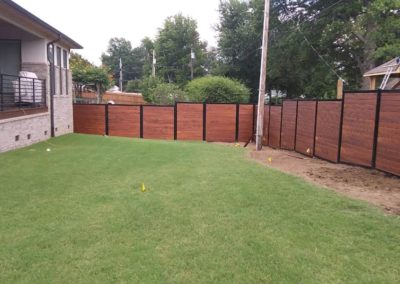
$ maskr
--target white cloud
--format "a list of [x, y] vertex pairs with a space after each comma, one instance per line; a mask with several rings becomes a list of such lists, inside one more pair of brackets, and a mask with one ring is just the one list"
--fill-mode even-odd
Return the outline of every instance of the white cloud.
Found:
[[158, 0], [116, 0], [110, 1], [100, 0], [96, 1], [78, 0], [59, 1], [55, 0], [42, 0], [38, 1], [26, 0], [13, 0], [18, 4], [78, 42], [85, 48], [78, 52], [96, 64], [100, 64], [100, 55], [106, 50], [110, 37], [123, 37], [131, 41], [133, 46], [139, 45], [141, 40], [146, 36], [154, 38], [166, 17], [179, 13], [192, 17], [198, 22], [198, 29], [202, 40], [208, 41], [209, 45], [216, 46], [216, 34], [212, 26], [218, 23], [218, 10], [219, 0], [170, 0], [166, 1]]

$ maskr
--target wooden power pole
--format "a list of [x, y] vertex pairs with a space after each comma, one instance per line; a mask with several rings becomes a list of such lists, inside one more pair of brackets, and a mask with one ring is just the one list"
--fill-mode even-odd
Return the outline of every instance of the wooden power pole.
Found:
[[259, 87], [258, 105], [257, 118], [256, 143], [256, 147], [257, 151], [262, 150], [263, 130], [264, 115], [265, 93], [266, 78], [267, 64], [268, 38], [269, 26], [269, 18], [270, 0], [265, 0], [264, 19], [263, 37], [262, 44], [262, 52], [261, 65]]
[[191, 60], [190, 64], [191, 70], [191, 80], [195, 79], [194, 78], [194, 64], [195, 54], [192, 48], [191, 51]]
[[155, 49], [153, 49], [153, 53], [152, 68], [152, 76], [155, 77], [156, 75], [156, 53]]
[[122, 93], [123, 89], [123, 78], [122, 63], [122, 59], [120, 58], [119, 66], [120, 68], [120, 76], [119, 80], [120, 90]]

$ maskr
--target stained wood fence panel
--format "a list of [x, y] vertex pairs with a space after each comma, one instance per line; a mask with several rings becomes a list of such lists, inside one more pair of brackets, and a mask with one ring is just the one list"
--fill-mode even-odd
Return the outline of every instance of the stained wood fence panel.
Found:
[[268, 146], [269, 133], [269, 129], [270, 111], [270, 106], [268, 105], [266, 105], [264, 109], [264, 114], [263, 131], [263, 144], [264, 146]]
[[192, 140], [194, 141], [203, 139], [203, 104], [192, 104], [178, 103], [177, 106], [177, 140]]
[[342, 101], [319, 101], [318, 106], [317, 121], [315, 139], [315, 151], [314, 155], [316, 156], [332, 162], [338, 162], [339, 143], [340, 133], [341, 115]]
[[109, 119], [108, 125], [109, 135], [112, 136], [131, 137], [136, 138], [140, 138], [140, 106], [118, 106], [108, 105], [108, 121]]
[[377, 93], [345, 93], [343, 119], [341, 153], [341, 161], [352, 164], [370, 167], [372, 166], [373, 145], [374, 139], [375, 119], [376, 111]]
[[317, 101], [299, 101], [298, 104], [297, 127], [296, 136], [296, 145], [295, 150], [300, 153], [309, 156], [313, 156], [314, 142], [315, 125], [316, 117], [316, 111]]
[[143, 106], [143, 138], [150, 139], [157, 139], [174, 140], [174, 107], [170, 107], [168, 106], [164, 107], [156, 106]]
[[296, 129], [297, 109], [297, 101], [284, 101], [282, 105], [282, 121], [281, 144], [281, 148], [288, 150], [295, 150]]
[[376, 168], [396, 175], [400, 175], [400, 92], [396, 93], [383, 93], [381, 99], [381, 104], [379, 122], [378, 141], [377, 145]]
[[208, 104], [206, 109], [207, 113], [206, 126], [206, 140], [212, 142], [234, 142], [236, 134], [236, 104]]
[[74, 121], [74, 132], [77, 133], [89, 134], [100, 135], [105, 135], [105, 105], [73, 105]]
[[281, 122], [281, 115], [282, 107], [280, 106], [271, 106], [270, 111], [270, 117], [269, 138], [269, 146], [275, 148], [280, 148], [280, 142]]
[[253, 129], [254, 125], [253, 118], [255, 118], [253, 111], [253, 105], [239, 105], [239, 115], [238, 136], [238, 141], [242, 142], [246, 142], [252, 137], [253, 133]]

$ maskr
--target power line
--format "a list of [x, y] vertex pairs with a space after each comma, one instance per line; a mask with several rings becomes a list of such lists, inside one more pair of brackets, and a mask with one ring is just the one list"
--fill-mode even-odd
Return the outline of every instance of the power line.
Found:
[[[289, 21], [290, 19], [294, 24], [299, 33], [301, 34], [306, 42], [317, 55], [324, 63], [337, 77], [343, 81], [345, 81], [336, 71], [323, 57], [313, 45], [303, 32], [300, 27], [293, 19], [294, 18], [289, 17]], [[286, 14], [289, 16], [288, 10], [287, 10], [285, 6], [283, 6]], [[339, 1], [335, 3], [335, 5], [337, 4], [344, 0], [339, 0]], [[333, 7], [334, 5], [332, 5], [327, 8]]]

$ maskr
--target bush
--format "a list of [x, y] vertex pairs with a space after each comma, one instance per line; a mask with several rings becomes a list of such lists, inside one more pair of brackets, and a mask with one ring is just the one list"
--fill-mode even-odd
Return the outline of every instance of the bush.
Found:
[[128, 92], [140, 92], [146, 102], [153, 103], [152, 94], [152, 90], [156, 88], [159, 84], [163, 83], [164, 82], [160, 79], [156, 77], [149, 76], [144, 78], [140, 80], [134, 80], [128, 81], [127, 85], [125, 90]]
[[169, 83], [160, 83], [154, 88], [150, 89], [150, 98], [152, 103], [157, 104], [164, 104], [168, 105], [169, 104], [173, 104], [178, 101], [185, 101], [187, 100], [187, 96], [185, 92], [178, 87], [177, 85]]
[[186, 89], [190, 101], [196, 102], [219, 103], [245, 103], [249, 102], [250, 96], [250, 90], [246, 86], [239, 82], [225, 77], [215, 76], [207, 76], [192, 81], [187, 84]]

